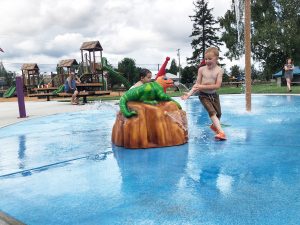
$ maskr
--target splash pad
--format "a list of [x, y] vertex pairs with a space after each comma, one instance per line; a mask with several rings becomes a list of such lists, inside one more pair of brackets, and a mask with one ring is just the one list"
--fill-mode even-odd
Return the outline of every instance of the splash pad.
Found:
[[198, 98], [193, 97], [185, 103], [175, 98], [187, 113], [189, 137], [188, 144], [164, 148], [153, 148], [137, 151], [128, 150], [114, 146], [111, 142], [112, 129], [115, 119], [115, 110], [109, 105], [91, 107], [88, 111], [62, 114], [29, 120], [0, 129], [0, 144], [5, 147], [0, 149], [0, 210], [27, 224], [42, 224], [46, 225], [57, 224], [165, 224], [210, 224], [229, 225], [233, 224], [288, 225], [298, 224], [300, 220], [299, 212], [300, 180], [300, 147], [297, 129], [300, 125], [300, 98], [296, 96], [253, 96], [253, 111], [249, 113], [244, 111], [245, 95], [221, 95], [224, 123], [231, 125], [223, 129], [229, 134], [227, 142], [215, 142], [209, 126], [210, 121], [205, 110], [200, 106]]

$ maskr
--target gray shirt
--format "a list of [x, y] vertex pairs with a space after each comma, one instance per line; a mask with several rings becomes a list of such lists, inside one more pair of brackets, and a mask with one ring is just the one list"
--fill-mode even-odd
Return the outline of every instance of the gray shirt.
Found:
[[285, 74], [283, 75], [288, 76], [293, 76], [293, 72], [294, 66], [293, 64], [285, 64], [284, 69], [285, 67]]

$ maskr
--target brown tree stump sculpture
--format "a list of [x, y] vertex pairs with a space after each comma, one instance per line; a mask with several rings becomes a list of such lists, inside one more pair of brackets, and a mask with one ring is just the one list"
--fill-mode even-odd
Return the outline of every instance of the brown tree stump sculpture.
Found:
[[161, 102], [156, 105], [151, 105], [138, 102], [128, 102], [128, 108], [137, 111], [138, 115], [130, 118], [124, 117], [121, 112], [118, 112], [112, 132], [112, 141], [115, 145], [133, 149], [142, 148], [148, 148], [170, 146], [185, 144], [188, 140], [187, 121], [185, 111], [178, 109], [177, 105], [171, 101], [166, 102]]

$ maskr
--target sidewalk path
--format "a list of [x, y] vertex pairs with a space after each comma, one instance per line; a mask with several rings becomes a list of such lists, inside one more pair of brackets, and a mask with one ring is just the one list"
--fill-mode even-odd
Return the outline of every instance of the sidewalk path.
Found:
[[18, 102], [14, 101], [15, 102], [0, 102], [0, 128], [11, 124], [38, 117], [60, 113], [79, 111], [90, 109], [90, 104], [82, 105], [71, 105], [70, 102], [45, 101], [42, 102], [38, 101], [26, 101], [25, 104], [27, 118], [19, 118], [19, 113]]

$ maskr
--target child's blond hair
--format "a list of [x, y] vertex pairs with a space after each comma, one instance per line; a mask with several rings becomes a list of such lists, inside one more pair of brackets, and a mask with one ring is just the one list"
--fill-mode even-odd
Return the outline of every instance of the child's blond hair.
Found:
[[212, 52], [215, 56], [219, 57], [219, 52], [218, 48], [214, 47], [210, 47], [206, 49], [205, 54]]

